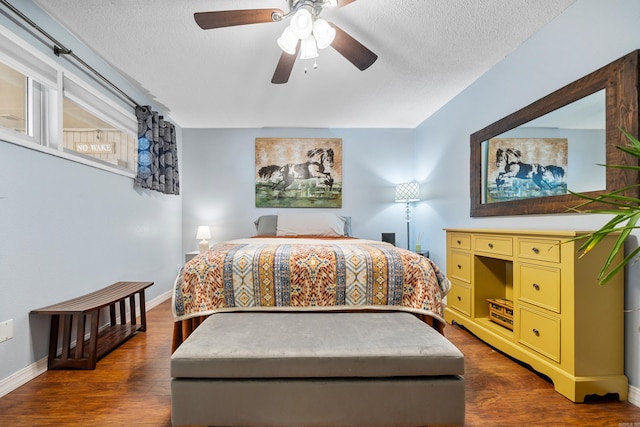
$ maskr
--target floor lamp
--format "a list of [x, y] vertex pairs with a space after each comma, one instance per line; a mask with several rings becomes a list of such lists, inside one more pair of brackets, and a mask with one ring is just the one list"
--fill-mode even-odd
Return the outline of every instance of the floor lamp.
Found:
[[407, 238], [407, 249], [411, 250], [410, 249], [410, 210], [409, 203], [414, 202], [420, 200], [419, 184], [415, 182], [408, 183], [403, 183], [396, 185], [395, 190], [395, 202], [401, 202], [406, 203], [406, 216]]

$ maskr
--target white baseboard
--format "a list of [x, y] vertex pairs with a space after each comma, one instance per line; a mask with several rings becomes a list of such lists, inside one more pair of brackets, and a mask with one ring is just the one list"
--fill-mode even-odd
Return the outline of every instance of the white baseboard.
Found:
[[630, 385], [629, 387], [628, 396], [628, 402], [634, 405], [640, 407], [640, 388], [635, 387]]
[[172, 290], [169, 290], [164, 293], [153, 299], [148, 301], [145, 301], [145, 305], [146, 311], [148, 311], [160, 304], [171, 298], [172, 292]]
[[[0, 380], [0, 398], [11, 392], [47, 371], [48, 356], [46, 356], [41, 359], [10, 375], [10, 376]], [[167, 300], [171, 297], [171, 290], [170, 290], [149, 301], [145, 301], [146, 312]]]
[[0, 397], [1, 397], [7, 394], [47, 371], [47, 366], [48, 356], [43, 358], [0, 381]]

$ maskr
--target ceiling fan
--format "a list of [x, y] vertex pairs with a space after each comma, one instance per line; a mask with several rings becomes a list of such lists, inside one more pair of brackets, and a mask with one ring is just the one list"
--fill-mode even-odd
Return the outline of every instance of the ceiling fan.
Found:
[[289, 9], [287, 13], [279, 9], [257, 9], [199, 12], [194, 14], [195, 21], [203, 30], [259, 23], [279, 22], [290, 18], [290, 23], [278, 40], [278, 44], [283, 51], [277, 65], [271, 82], [275, 84], [287, 83], [299, 52], [301, 59], [310, 59], [318, 56], [317, 49], [322, 49], [331, 46], [360, 70], [364, 70], [371, 66], [377, 59], [377, 55], [333, 23], [329, 23], [319, 16], [324, 9], [330, 7], [343, 7], [357, 0], [288, 0]]

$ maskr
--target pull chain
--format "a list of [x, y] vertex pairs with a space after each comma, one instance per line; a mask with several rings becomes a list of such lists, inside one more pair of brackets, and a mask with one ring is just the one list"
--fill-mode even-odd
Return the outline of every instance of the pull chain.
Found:
[[[314, 59], [313, 69], [316, 70], [318, 68], [317, 59]], [[305, 65], [304, 72], [306, 74], [308, 73], [307, 62], [308, 61], [305, 61]]]

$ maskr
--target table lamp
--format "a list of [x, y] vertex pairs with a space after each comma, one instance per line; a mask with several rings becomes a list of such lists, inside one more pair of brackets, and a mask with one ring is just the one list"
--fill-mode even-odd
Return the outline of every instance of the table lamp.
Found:
[[201, 239], [199, 243], [199, 253], [201, 254], [205, 252], [209, 249], [209, 242], [206, 240], [211, 238], [211, 234], [209, 226], [199, 226], [196, 235], [196, 239]]

